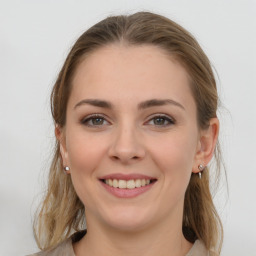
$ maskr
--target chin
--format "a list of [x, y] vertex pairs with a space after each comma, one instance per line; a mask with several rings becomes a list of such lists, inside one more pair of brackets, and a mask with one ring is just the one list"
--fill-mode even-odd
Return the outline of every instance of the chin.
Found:
[[110, 226], [114, 229], [121, 231], [128, 232], [136, 232], [142, 230], [150, 224], [152, 220], [153, 216], [149, 216], [149, 212], [143, 211], [143, 209], [141, 209], [142, 211], [138, 210], [137, 208], [131, 209], [126, 209], [117, 209], [116, 211], [112, 211], [103, 217], [105, 217], [105, 223]]

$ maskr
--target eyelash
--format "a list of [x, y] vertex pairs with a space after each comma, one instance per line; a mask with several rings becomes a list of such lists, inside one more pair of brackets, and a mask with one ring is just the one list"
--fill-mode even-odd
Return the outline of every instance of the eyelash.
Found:
[[[99, 125], [91, 123], [91, 124], [88, 123], [98, 119], [102, 120], [103, 122], [106, 121], [108, 122], [104, 116], [105, 115], [98, 114], [94, 114], [89, 116], [81, 120], [81, 124], [85, 125], [89, 127], [93, 127], [98, 128], [104, 125], [105, 124], [99, 124]], [[176, 123], [176, 122], [174, 119], [167, 116], [166, 115], [158, 114], [149, 119], [150, 120], [145, 123], [150, 123], [148, 122], [158, 119], [162, 119], [165, 123], [167, 120], [168, 124], [164, 124], [156, 125], [155, 123], [153, 124], [149, 124], [151, 125], [159, 127], [167, 127], [172, 125]]]
[[87, 124], [90, 122], [97, 119], [103, 119], [101, 120], [106, 121], [106, 119], [103, 115], [97, 114], [92, 114], [94, 115], [90, 115], [85, 118], [81, 120], [81, 124], [85, 125], [89, 127], [95, 127], [99, 126], [97, 127], [103, 126], [101, 125]]
[[146, 122], [148, 123], [150, 121], [157, 120], [155, 119], [160, 119], [164, 120], [165, 123], [167, 121], [168, 123], [167, 124], [163, 124], [157, 125], [155, 123], [151, 125], [153, 125], [163, 127], [167, 127], [171, 125], [175, 124], [175, 120], [172, 118], [168, 116], [159, 114], [154, 116], [150, 119], [148, 119], [150, 120]]

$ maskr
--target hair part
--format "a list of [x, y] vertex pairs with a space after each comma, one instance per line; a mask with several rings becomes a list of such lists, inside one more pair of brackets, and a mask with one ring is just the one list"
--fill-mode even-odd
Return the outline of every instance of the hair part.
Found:
[[[190, 77], [191, 82], [190, 86], [197, 106], [197, 116], [198, 126], [202, 129], [208, 128], [210, 119], [216, 117], [218, 102], [218, 97], [215, 79], [210, 62], [198, 43], [192, 35], [178, 24], [160, 15], [147, 12], [139, 12], [128, 16], [115, 16], [109, 17], [94, 25], [79, 37], [69, 53], [54, 85], [51, 96], [51, 109], [54, 122], [61, 127], [65, 127], [67, 106], [72, 87], [72, 81], [77, 67], [87, 56], [102, 47], [115, 43], [124, 44], [128, 46], [154, 45], [164, 50], [171, 58], [175, 58], [184, 66]], [[85, 213], [84, 208], [73, 187], [70, 176], [64, 174], [59, 149], [59, 142], [56, 141], [55, 151], [50, 170], [47, 192], [38, 216], [34, 224], [34, 232], [38, 246], [42, 249], [49, 249], [68, 237], [73, 232], [84, 228]], [[186, 191], [184, 204], [183, 223], [183, 232], [186, 239], [193, 243], [197, 238], [203, 242], [208, 250], [213, 250], [219, 256], [223, 239], [223, 233], [221, 221], [214, 206], [210, 190], [208, 169], [204, 169], [201, 181], [193, 173]], [[217, 163], [217, 177], [220, 171], [220, 152], [218, 142], [215, 151], [215, 159]]]

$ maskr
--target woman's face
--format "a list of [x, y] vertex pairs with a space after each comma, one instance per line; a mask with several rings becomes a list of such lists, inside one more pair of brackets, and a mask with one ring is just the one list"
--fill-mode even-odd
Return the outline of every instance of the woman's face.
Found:
[[189, 87], [189, 80], [187, 72], [178, 62], [171, 59], [160, 49], [154, 46], [123, 46], [116, 44], [99, 49], [87, 57], [78, 67], [74, 76], [72, 90], [68, 103], [66, 124], [61, 133], [61, 147], [64, 164], [69, 166], [74, 187], [79, 197], [85, 206], [88, 227], [91, 222], [99, 223], [122, 230], [137, 230], [160, 223], [165, 223], [182, 219], [184, 196], [192, 172], [200, 163], [199, 155], [200, 149], [200, 136], [196, 118], [196, 105]]

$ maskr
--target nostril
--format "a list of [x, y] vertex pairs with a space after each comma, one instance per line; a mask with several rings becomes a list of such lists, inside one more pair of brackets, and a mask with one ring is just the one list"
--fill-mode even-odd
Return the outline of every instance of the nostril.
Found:
[[113, 142], [113, 144], [109, 146], [108, 154], [112, 159], [113, 160], [118, 160], [122, 162], [125, 162], [133, 160], [133, 161], [141, 159], [145, 156], [145, 152], [144, 148], [142, 144], [138, 144], [137, 141], [133, 140], [132, 141], [126, 133], [126, 135]]
[[141, 157], [135, 156], [130, 157], [128, 156], [124, 157], [120, 156], [121, 157], [114, 155], [111, 157], [115, 160], [122, 160], [123, 159], [130, 160], [128, 159], [133, 160], [137, 160]]

